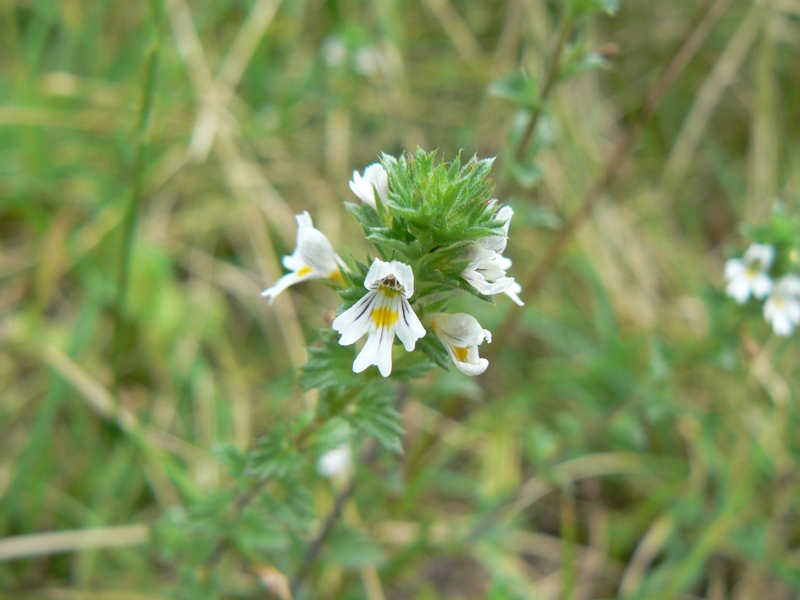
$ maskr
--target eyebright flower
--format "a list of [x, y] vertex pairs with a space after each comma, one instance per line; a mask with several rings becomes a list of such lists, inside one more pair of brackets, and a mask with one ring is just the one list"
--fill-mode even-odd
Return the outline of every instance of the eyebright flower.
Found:
[[727, 295], [733, 298], [738, 304], [744, 304], [751, 294], [758, 299], [764, 299], [772, 288], [772, 281], [768, 274], [775, 257], [775, 250], [773, 246], [768, 244], [752, 244], [745, 253], [743, 259], [729, 259], [725, 264], [725, 278], [728, 282], [726, 290]]
[[773, 287], [764, 305], [764, 317], [772, 326], [775, 333], [780, 336], [789, 336], [800, 323], [800, 277], [793, 275], [786, 275], [777, 281]]
[[491, 344], [491, 332], [482, 328], [478, 321], [470, 315], [463, 313], [450, 314], [444, 313], [433, 313], [429, 315], [431, 328], [442, 342], [450, 357], [457, 368], [467, 375], [473, 376], [481, 374], [487, 369], [489, 363], [487, 359], [479, 357], [477, 346], [485, 341]]
[[319, 474], [325, 477], [331, 478], [346, 471], [350, 467], [351, 463], [352, 452], [348, 443], [339, 447], [324, 453], [319, 459], [317, 463], [317, 470]]
[[380, 163], [374, 163], [365, 169], [363, 177], [356, 171], [353, 172], [353, 178], [349, 183], [350, 187], [354, 194], [360, 198], [365, 203], [375, 208], [376, 206], [375, 193], [376, 189], [380, 198], [383, 203], [388, 202], [388, 174]]
[[376, 365], [383, 377], [388, 377], [392, 368], [392, 345], [396, 334], [409, 352], [415, 349], [416, 340], [425, 335], [425, 330], [407, 300], [414, 293], [414, 277], [410, 266], [398, 261], [386, 262], [376, 258], [367, 273], [364, 284], [369, 291], [364, 297], [334, 320], [332, 326], [341, 336], [339, 343], [343, 345], [353, 344], [367, 333], [369, 338], [353, 363], [353, 372], [360, 373], [371, 365]]
[[496, 220], [504, 221], [503, 235], [489, 236], [480, 239], [469, 247], [463, 257], [469, 259], [468, 266], [461, 272], [461, 277], [482, 294], [489, 295], [504, 293], [520, 306], [524, 305], [518, 295], [521, 289], [512, 277], [507, 277], [506, 272], [512, 265], [511, 260], [501, 255], [507, 244], [509, 224], [514, 211], [508, 206], [503, 206], [495, 216]]
[[270, 304], [277, 295], [294, 284], [311, 279], [330, 278], [342, 282], [342, 278], [339, 266], [340, 258], [336, 255], [330, 242], [322, 232], [313, 227], [312, 220], [308, 212], [304, 212], [296, 216], [298, 226], [297, 245], [293, 254], [283, 257], [282, 263], [290, 272], [279, 279], [274, 286], [262, 292], [260, 296], [269, 297]]

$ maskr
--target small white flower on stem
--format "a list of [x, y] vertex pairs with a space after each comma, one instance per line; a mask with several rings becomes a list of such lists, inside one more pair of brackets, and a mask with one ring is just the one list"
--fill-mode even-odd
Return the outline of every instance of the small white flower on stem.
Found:
[[353, 363], [353, 372], [360, 373], [371, 365], [376, 365], [384, 378], [390, 375], [392, 367], [392, 346], [396, 334], [408, 352], [415, 348], [416, 340], [425, 335], [425, 330], [407, 300], [414, 293], [414, 277], [410, 266], [398, 261], [386, 262], [376, 258], [366, 276], [364, 285], [369, 291], [364, 297], [334, 320], [332, 326], [341, 336], [339, 343], [343, 345], [351, 345], [368, 333], [367, 341]]
[[785, 337], [791, 335], [796, 327], [800, 324], [800, 277], [793, 275], [786, 275], [777, 281], [773, 287], [764, 305], [764, 317], [771, 324], [776, 335]]
[[351, 465], [352, 453], [349, 443], [324, 453], [319, 459], [317, 463], [317, 470], [319, 474], [325, 477], [331, 478], [347, 471]]
[[747, 301], [751, 294], [758, 299], [762, 299], [768, 295], [772, 287], [772, 281], [768, 274], [775, 257], [775, 250], [773, 246], [768, 244], [752, 244], [745, 253], [743, 259], [730, 259], [725, 263], [724, 274], [727, 281], [726, 293], [738, 303], [743, 304]]
[[262, 292], [261, 296], [268, 297], [271, 304], [277, 295], [292, 285], [311, 279], [329, 278], [342, 282], [342, 277], [339, 266], [340, 258], [336, 255], [330, 242], [324, 234], [313, 226], [309, 212], [305, 211], [295, 217], [298, 225], [297, 244], [294, 254], [283, 257], [282, 263], [290, 272], [282, 277], [271, 287]]
[[495, 214], [495, 219], [504, 222], [503, 235], [488, 236], [480, 239], [469, 247], [463, 256], [469, 260], [468, 266], [461, 272], [461, 277], [481, 293], [485, 295], [506, 294], [519, 306], [524, 305], [518, 295], [521, 291], [521, 286], [515, 282], [514, 278], [506, 276], [506, 272], [512, 265], [511, 260], [501, 255], [506, 248], [508, 237], [508, 231], [513, 211], [510, 206], [504, 206]]
[[352, 191], [357, 196], [365, 203], [376, 209], [375, 190], [384, 204], [388, 201], [388, 174], [380, 163], [374, 163], [365, 169], [363, 177], [356, 171], [353, 172], [353, 177], [349, 184]]
[[478, 321], [470, 315], [463, 313], [450, 314], [444, 313], [432, 313], [429, 317], [432, 329], [442, 342], [453, 362], [458, 369], [467, 375], [473, 376], [481, 374], [488, 368], [488, 360], [479, 356], [477, 347], [485, 341], [491, 344], [491, 332], [482, 328]]

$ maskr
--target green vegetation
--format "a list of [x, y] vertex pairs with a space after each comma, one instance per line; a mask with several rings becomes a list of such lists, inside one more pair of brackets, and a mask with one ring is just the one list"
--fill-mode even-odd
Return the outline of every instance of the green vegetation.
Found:
[[[800, 597], [800, 458], [797, 337], [776, 337], [755, 300], [741, 306], [725, 295], [724, 260], [742, 256], [751, 240], [779, 247], [773, 275], [797, 271], [800, 154], [800, 9], [794, 1], [432, 0], [257, 0], [6, 1], [0, 10], [0, 599], [278, 598], [299, 600], [788, 599]], [[450, 308], [472, 314], [494, 337], [479, 348], [490, 367], [477, 378], [431, 366], [450, 364], [441, 344], [427, 335], [412, 355], [396, 348], [393, 380], [349, 369], [359, 348], [340, 345], [331, 325], [337, 311], [361, 298], [369, 256], [392, 260], [394, 253], [427, 270], [429, 294], [453, 289]], [[503, 226], [487, 208], [461, 204], [470, 193], [514, 207], [507, 255], [526, 304], [482, 302], [459, 277], [460, 239], [478, 240]], [[297, 215], [306, 210], [352, 269], [342, 305], [336, 284], [313, 281], [293, 286], [270, 304], [258, 295], [285, 274], [279, 258], [294, 251]], [[397, 188], [391, 204], [369, 212], [347, 186], [353, 170], [419, 148], [438, 151], [434, 163], [386, 162], [397, 182], [408, 168], [431, 174], [432, 188]], [[354, 444], [352, 476], [322, 477], [314, 469], [318, 456], [349, 439]], [[467, 224], [459, 231], [441, 220], [452, 205]], [[426, 218], [435, 221], [430, 239], [410, 240], [408, 232], [426, 233]], [[421, 192], [431, 201], [425, 217], [413, 205]], [[463, 190], [443, 184], [463, 167]], [[386, 209], [403, 217], [384, 227]], [[461, 160], [448, 174], [440, 162]]]

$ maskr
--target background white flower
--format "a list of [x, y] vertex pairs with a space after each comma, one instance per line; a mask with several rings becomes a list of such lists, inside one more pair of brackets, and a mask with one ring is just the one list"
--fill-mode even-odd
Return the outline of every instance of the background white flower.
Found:
[[762, 299], [767, 296], [772, 286], [772, 281], [768, 274], [774, 260], [775, 250], [773, 246], [766, 244], [752, 244], [745, 253], [743, 259], [730, 259], [725, 263], [724, 272], [725, 278], [728, 282], [725, 293], [740, 304], [744, 304], [751, 294], [758, 299]]
[[363, 177], [356, 171], [353, 172], [353, 177], [349, 184], [352, 191], [357, 196], [365, 203], [376, 208], [375, 191], [376, 189], [382, 202], [385, 203], [388, 201], [388, 174], [380, 163], [374, 163], [365, 169]]
[[448, 314], [444, 313], [430, 313], [431, 328], [442, 342], [456, 367], [465, 374], [472, 376], [478, 375], [484, 372], [489, 364], [487, 359], [479, 357], [477, 346], [485, 341], [491, 344], [491, 332], [482, 328], [478, 321], [473, 316], [463, 313]]
[[775, 333], [780, 336], [788, 336], [792, 334], [796, 326], [800, 325], [800, 277], [793, 275], [786, 275], [777, 281], [764, 305], [764, 317], [772, 326]]
[[334, 320], [333, 328], [341, 334], [339, 344], [349, 346], [368, 333], [368, 339], [352, 365], [355, 373], [363, 372], [369, 365], [376, 365], [383, 377], [388, 377], [392, 368], [392, 345], [396, 334], [408, 352], [413, 351], [417, 340], [425, 335], [425, 330], [407, 300], [414, 293], [414, 277], [410, 266], [398, 261], [386, 262], [376, 258], [366, 276], [364, 285], [370, 291], [354, 305]]
[[271, 303], [277, 295], [292, 285], [306, 280], [322, 278], [331, 278], [341, 282], [342, 278], [339, 266], [341, 259], [336, 255], [330, 242], [324, 234], [313, 226], [309, 212], [305, 211], [295, 217], [298, 225], [297, 244], [294, 254], [283, 257], [282, 263], [290, 272], [282, 277], [271, 287], [262, 292], [261, 296], [268, 297]]
[[331, 478], [347, 471], [351, 465], [352, 459], [352, 451], [349, 444], [346, 444], [324, 453], [318, 460], [317, 465], [317, 470], [319, 474], [325, 477]]

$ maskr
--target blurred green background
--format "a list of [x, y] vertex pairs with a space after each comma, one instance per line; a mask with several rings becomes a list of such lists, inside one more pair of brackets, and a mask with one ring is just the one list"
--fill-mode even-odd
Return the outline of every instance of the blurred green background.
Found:
[[[284, 272], [278, 260], [294, 248], [294, 215], [306, 209], [339, 250], [361, 257], [368, 248], [355, 221], [343, 210], [351, 174], [386, 153], [438, 148], [441, 156], [495, 156], [496, 196], [516, 209], [508, 251], [528, 305], [463, 303], [488, 329], [504, 332], [482, 351], [492, 364], [480, 379], [441, 371], [411, 385], [402, 408], [406, 436], [403, 456], [385, 453], [357, 472], [356, 492], [343, 517], [358, 537], [334, 536], [316, 564], [303, 598], [432, 599], [514, 598], [787, 599], [800, 597], [800, 493], [796, 341], [771, 338], [768, 326], [721, 296], [723, 259], [744, 249], [740, 223], [766, 221], [778, 197], [794, 209], [800, 173], [800, 0], [623, 2], [617, 15], [589, 14], [576, 21], [569, 47], [596, 49], [605, 66], [556, 84], [541, 111], [529, 161], [514, 158], [527, 112], [491, 91], [520, 69], [542, 80], [556, 45], [562, 2], [539, 0], [155, 0], [151, 1], [5, 0], [0, 5], [0, 530], [0, 590], [3, 598], [112, 599], [167, 598], [174, 569], [150, 541], [150, 529], [168, 508], [230, 485], [211, 449], [223, 442], [247, 449], [273, 423], [291, 420], [313, 401], [295, 385], [308, 341], [329, 324], [338, 304], [334, 291], [310, 283], [294, 288], [269, 307], [258, 295]], [[649, 119], [637, 131], [627, 156], [534, 294], [525, 285], [608, 164], [660, 74], [703, 23], [712, 23]], [[227, 598], [272, 598], [258, 576], [266, 566], [226, 562]], [[331, 484], [320, 479], [314, 496], [321, 515], [331, 509]]]

